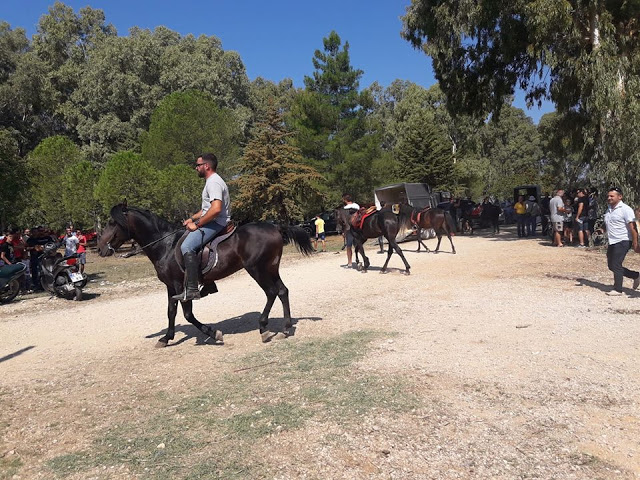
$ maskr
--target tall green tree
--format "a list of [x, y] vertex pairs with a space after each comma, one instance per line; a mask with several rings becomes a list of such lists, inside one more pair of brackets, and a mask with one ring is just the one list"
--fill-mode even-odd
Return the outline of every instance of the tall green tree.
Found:
[[4, 232], [6, 227], [10, 224], [15, 225], [19, 223], [19, 214], [23, 207], [23, 202], [25, 190], [28, 185], [24, 162], [19, 156], [18, 143], [8, 130], [0, 128], [0, 170], [2, 173], [2, 188], [0, 188], [0, 231]]
[[261, 220], [274, 220], [286, 224], [293, 220], [303, 220], [303, 203], [306, 198], [313, 196], [321, 197], [321, 193], [317, 186], [322, 177], [316, 170], [305, 164], [298, 148], [290, 144], [288, 139], [292, 135], [287, 131], [282, 115], [274, 105], [267, 112], [266, 119], [257, 125], [255, 134], [246, 147], [240, 162], [240, 174], [231, 184], [234, 195], [233, 209], [242, 219]]
[[444, 92], [451, 112], [469, 112], [483, 117], [489, 112], [499, 113], [505, 99], [513, 94], [516, 86], [525, 90], [528, 102], [533, 103], [549, 98], [555, 103], [561, 116], [581, 116], [583, 150], [583, 162], [591, 164], [593, 173], [601, 182], [616, 179], [633, 190], [638, 181], [640, 139], [633, 134], [640, 126], [638, 86], [640, 88], [640, 36], [638, 32], [640, 5], [637, 1], [589, 1], [491, 0], [487, 1], [463, 0], [452, 2], [441, 0], [414, 0], [403, 18], [405, 38], [432, 57], [436, 75]]
[[221, 161], [220, 165], [221, 171], [233, 171], [232, 167], [238, 158], [241, 140], [243, 136], [239, 121], [232, 110], [219, 107], [212, 94], [191, 90], [190, 91], [173, 93], [162, 100], [152, 115], [149, 131], [142, 136], [142, 154], [144, 159], [159, 169], [174, 165], [187, 165], [191, 167], [198, 154], [209, 151], [214, 152]]
[[94, 165], [86, 159], [82, 159], [78, 163], [70, 165], [65, 169], [62, 181], [62, 199], [64, 208], [67, 213], [69, 220], [76, 226], [85, 228], [90, 227], [98, 229], [101, 212], [99, 204], [94, 197], [94, 192], [98, 178], [98, 173]]
[[138, 154], [131, 152], [119, 152], [109, 159], [100, 175], [94, 193], [95, 198], [99, 201], [104, 214], [108, 214], [111, 208], [125, 199], [131, 204], [143, 208], [154, 209], [154, 194], [158, 175], [157, 170]]
[[182, 164], [178, 165], [171, 165], [157, 172], [156, 182], [153, 188], [153, 195], [154, 202], [153, 211], [158, 214], [171, 221], [178, 222], [188, 217], [191, 213], [200, 209], [200, 200], [202, 189], [202, 183], [198, 182], [197, 175], [192, 166]]
[[296, 133], [295, 140], [307, 163], [323, 173], [327, 179], [324, 188], [325, 195], [337, 204], [342, 193], [350, 193], [363, 201], [370, 200], [378, 176], [373, 164], [384, 156], [381, 149], [382, 139], [381, 123], [369, 122], [367, 117], [370, 112], [371, 100], [370, 95], [359, 93], [359, 81], [363, 72], [351, 66], [348, 41], [344, 46], [337, 32], [331, 32], [329, 36], [323, 39], [323, 50], [316, 50], [313, 59], [314, 73], [304, 78], [306, 90], [296, 97], [289, 119], [291, 127]]
[[83, 160], [81, 150], [68, 138], [61, 136], [55, 136], [44, 139], [28, 156], [28, 167], [30, 184], [29, 193], [32, 203], [33, 214], [38, 222], [47, 224], [53, 228], [60, 228], [72, 220], [72, 213], [66, 208], [63, 195], [65, 190], [65, 174]]

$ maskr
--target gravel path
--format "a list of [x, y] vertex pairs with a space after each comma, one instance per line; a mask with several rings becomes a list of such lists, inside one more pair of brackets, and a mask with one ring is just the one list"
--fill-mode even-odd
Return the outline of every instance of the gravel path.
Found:
[[[418, 394], [432, 407], [394, 423], [380, 416], [357, 437], [346, 439], [342, 447], [327, 448], [312, 439], [327, 426], [310, 426], [302, 433], [308, 440], [299, 444], [281, 478], [487, 478], [640, 478], [640, 320], [640, 291], [621, 297], [605, 296], [612, 282], [603, 253], [572, 248], [557, 249], [538, 239], [517, 240], [509, 230], [497, 236], [454, 237], [458, 255], [443, 252], [438, 255], [405, 251], [413, 274], [402, 276], [400, 259], [393, 257], [388, 275], [377, 273], [385, 258], [367, 247], [374, 269], [365, 274], [343, 267], [345, 254], [323, 253], [308, 259], [287, 257], [280, 274], [290, 290], [292, 313], [297, 320], [295, 340], [323, 337], [361, 329], [395, 333], [378, 342], [360, 367], [390, 375], [405, 375], [415, 380]], [[160, 351], [152, 348], [166, 326], [166, 296], [160, 282], [143, 283], [139, 292], [129, 286], [102, 290], [100, 297], [78, 303], [57, 299], [37, 299], [29, 311], [21, 304], [0, 306], [1, 391], [17, 396], [14, 400], [39, 408], [38, 386], [64, 378], [68, 388], [76, 372], [104, 369], [105, 381], [116, 382], [117, 372], [136, 371], [145, 378], [156, 379], [170, 366], [173, 374], [189, 382], [194, 364], [214, 365], [232, 361], [233, 355], [269, 348], [258, 341], [257, 318], [264, 305], [264, 293], [244, 272], [219, 282], [219, 293], [194, 305], [194, 312], [203, 323], [218, 323], [225, 334], [224, 347], [193, 348], [204, 340], [178, 315], [177, 345]], [[0, 455], [21, 450], [20, 435], [14, 432], [0, 442]], [[626, 264], [640, 269], [640, 255], [629, 254]], [[272, 315], [280, 325], [281, 308], [277, 300]], [[416, 249], [414, 243], [402, 245], [404, 249]]]

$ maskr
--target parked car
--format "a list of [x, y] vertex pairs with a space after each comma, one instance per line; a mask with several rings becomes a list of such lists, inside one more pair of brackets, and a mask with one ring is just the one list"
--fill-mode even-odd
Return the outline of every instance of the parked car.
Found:
[[[325, 222], [325, 234], [335, 234], [339, 233], [337, 229], [337, 222], [332, 211], [326, 211], [320, 214], [320, 216]], [[297, 225], [297, 226], [302, 228], [307, 231], [310, 236], [315, 236], [316, 229], [315, 224], [316, 218], [314, 217], [312, 218]]]

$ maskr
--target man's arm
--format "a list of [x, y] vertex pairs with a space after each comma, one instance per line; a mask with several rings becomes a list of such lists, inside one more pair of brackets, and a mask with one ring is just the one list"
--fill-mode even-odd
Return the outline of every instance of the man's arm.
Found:
[[638, 233], [636, 227], [636, 223], [634, 219], [633, 221], [629, 222], [629, 229], [631, 233], [632, 241], [632, 245], [633, 249], [636, 253], [640, 253], [640, 247], [638, 244]]
[[576, 219], [580, 219], [582, 218], [581, 215], [583, 210], [584, 204], [583, 202], [579, 202], [578, 209], [576, 213]]
[[222, 210], [222, 200], [215, 200], [211, 202], [211, 206], [209, 210], [203, 215], [200, 214], [203, 211], [197, 212], [201, 215], [197, 220], [197, 224], [191, 219], [187, 220], [188, 223], [186, 225], [187, 229], [191, 231], [195, 231], [198, 227], [198, 225], [208, 223], [215, 219]]
[[187, 219], [183, 221], [183, 226], [187, 226], [190, 222], [193, 222], [201, 218], [202, 214], [202, 210], [199, 210], [199, 211], [195, 213]]

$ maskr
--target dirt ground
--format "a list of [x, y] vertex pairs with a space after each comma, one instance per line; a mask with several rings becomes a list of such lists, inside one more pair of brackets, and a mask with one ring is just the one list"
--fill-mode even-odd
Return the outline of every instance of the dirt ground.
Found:
[[[110, 424], [110, 409], [123, 416], [122, 403], [160, 388], [178, 393], [217, 375], [227, 376], [238, 369], [235, 358], [268, 350], [278, 343], [328, 339], [353, 331], [379, 332], [370, 349], [357, 365], [361, 372], [410, 381], [420, 405], [407, 412], [370, 414], [356, 428], [346, 429], [333, 422], [313, 422], [270, 441], [268, 455], [282, 464], [272, 478], [541, 478], [640, 478], [640, 293], [629, 289], [624, 297], [607, 297], [612, 281], [603, 252], [574, 248], [553, 248], [544, 239], [517, 239], [510, 228], [496, 236], [484, 234], [454, 238], [458, 255], [452, 255], [445, 238], [441, 254], [416, 253], [414, 243], [402, 245], [412, 269], [410, 277], [402, 274], [400, 259], [393, 257], [388, 275], [378, 273], [385, 257], [367, 247], [373, 268], [366, 274], [345, 268], [345, 252], [318, 253], [307, 259], [293, 253], [284, 258], [280, 274], [289, 289], [296, 334], [289, 339], [261, 344], [256, 321], [266, 299], [257, 284], [244, 272], [218, 282], [219, 293], [194, 304], [195, 317], [208, 324], [216, 324], [225, 333], [224, 345], [210, 345], [178, 314], [177, 340], [166, 350], [153, 347], [166, 328], [166, 294], [146, 258], [103, 260], [89, 257], [88, 271], [94, 273], [82, 303], [34, 295], [0, 307], [0, 459], [0, 478], [52, 478], [46, 463], [52, 458], [86, 448], [91, 434]], [[143, 473], [124, 473], [97, 470], [69, 478], [154, 478]], [[118, 275], [94, 274], [117, 261], [122, 263]], [[640, 256], [630, 252], [625, 265], [640, 270]], [[275, 327], [281, 324], [282, 308], [277, 300], [272, 313]], [[87, 427], [88, 410], [97, 420]], [[340, 440], [327, 442], [330, 433]]]

